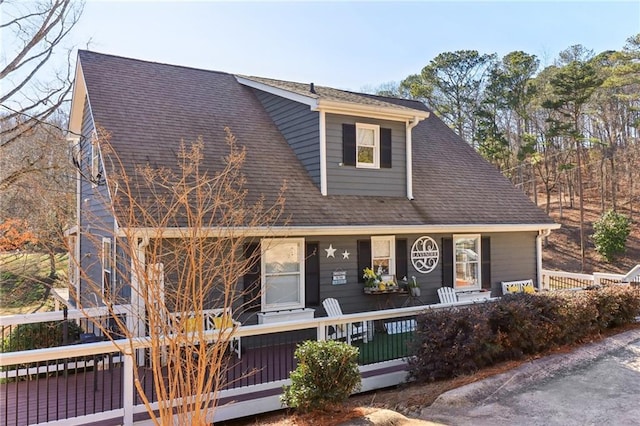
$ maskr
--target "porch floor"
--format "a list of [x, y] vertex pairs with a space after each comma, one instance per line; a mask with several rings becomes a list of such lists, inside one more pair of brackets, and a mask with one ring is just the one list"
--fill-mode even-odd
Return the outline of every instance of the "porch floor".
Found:
[[[14, 381], [0, 384], [0, 425], [24, 425], [64, 419], [103, 412], [122, 408], [123, 380], [123, 364], [117, 363], [100, 362], [96, 371], [92, 367], [78, 371], [70, 370], [55, 376], [45, 376], [33, 377], [29, 380]], [[289, 341], [284, 343], [252, 347], [243, 340], [243, 352], [240, 360], [234, 354], [230, 355], [226, 375], [225, 389], [230, 389], [287, 379], [296, 366], [294, 354], [297, 343]], [[374, 351], [376, 339], [380, 344], [392, 338], [403, 346], [406, 338], [401, 334], [386, 337], [378, 336], [373, 341], [366, 344], [357, 343], [366, 358], [366, 362], [377, 362], [385, 359], [378, 349]], [[139, 376], [143, 381], [143, 386], [151, 400], [156, 400], [153, 375], [148, 367], [139, 367]], [[255, 398], [256, 394], [248, 393], [234, 396], [232, 401], [240, 401]], [[119, 424], [118, 418], [91, 424], [102, 425]], [[393, 350], [394, 357], [403, 356], [403, 351]], [[230, 402], [231, 398], [222, 398], [219, 403]], [[375, 375], [375, 372], [368, 372], [367, 376]], [[136, 404], [143, 403], [137, 398]], [[387, 371], [382, 369], [380, 374]]]

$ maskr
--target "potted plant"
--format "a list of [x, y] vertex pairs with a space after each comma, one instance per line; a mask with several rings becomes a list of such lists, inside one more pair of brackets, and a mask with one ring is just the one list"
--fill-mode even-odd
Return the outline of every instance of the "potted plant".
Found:
[[410, 292], [412, 296], [416, 297], [420, 297], [421, 291], [419, 286], [414, 275], [413, 277], [412, 275], [411, 279], [412, 280], [408, 282], [408, 287]]
[[374, 272], [371, 268], [363, 268], [363, 277], [365, 280], [364, 290], [366, 293], [370, 293], [373, 291], [377, 290], [379, 285], [381, 281], [380, 276]]

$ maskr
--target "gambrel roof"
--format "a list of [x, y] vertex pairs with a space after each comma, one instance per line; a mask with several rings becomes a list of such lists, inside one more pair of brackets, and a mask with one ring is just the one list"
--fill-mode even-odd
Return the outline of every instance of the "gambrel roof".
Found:
[[[247, 153], [244, 171], [247, 189], [254, 199], [265, 195], [267, 202], [275, 199], [283, 181], [287, 181], [285, 216], [289, 218], [288, 226], [326, 229], [328, 234], [333, 229], [363, 226], [372, 227], [419, 227], [473, 229], [496, 226], [524, 226], [532, 230], [557, 227], [550, 218], [432, 113], [413, 129], [413, 200], [402, 197], [322, 195], [256, 96], [255, 89], [237, 81], [244, 78], [290, 91], [348, 103], [359, 103], [398, 110], [402, 113], [426, 116], [429, 110], [417, 101], [402, 100], [315, 86], [315, 94], [309, 94], [309, 85], [254, 77], [238, 77], [231, 74], [137, 60], [79, 50], [78, 74], [82, 80], [77, 86], [86, 88], [86, 98], [95, 123], [109, 132], [111, 145], [130, 173], [134, 173], [135, 164], [174, 167], [180, 142], [202, 137], [205, 145], [204, 158], [218, 161], [227, 151], [224, 128], [229, 127]], [[82, 120], [71, 116], [71, 128]]]

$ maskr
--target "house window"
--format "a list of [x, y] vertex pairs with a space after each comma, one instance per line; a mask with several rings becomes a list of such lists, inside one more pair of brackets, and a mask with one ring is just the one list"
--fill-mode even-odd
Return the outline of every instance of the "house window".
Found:
[[99, 147], [97, 138], [97, 134], [94, 132], [92, 136], [91, 145], [91, 177], [94, 187], [99, 179], [100, 169]]
[[481, 239], [480, 235], [453, 235], [454, 255], [454, 288], [461, 290], [472, 290], [481, 288]]
[[288, 239], [264, 239], [261, 243], [261, 258], [262, 286], [261, 299], [263, 312], [291, 309], [303, 308], [305, 299], [304, 288], [304, 275], [305, 271], [304, 252], [304, 238], [290, 238]]
[[356, 167], [365, 168], [379, 168], [380, 160], [380, 127], [376, 125], [356, 123]]
[[111, 239], [107, 238], [102, 238], [102, 254], [101, 258], [102, 268], [102, 293], [105, 300], [110, 300], [110, 294], [112, 290], [111, 286], [112, 284], [113, 262], [113, 257]]
[[395, 275], [395, 236], [371, 236], [371, 249], [372, 265], [374, 272], [386, 275]]

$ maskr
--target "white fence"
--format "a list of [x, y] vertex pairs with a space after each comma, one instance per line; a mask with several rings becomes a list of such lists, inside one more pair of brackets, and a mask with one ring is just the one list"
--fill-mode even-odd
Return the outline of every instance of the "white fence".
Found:
[[558, 271], [542, 270], [542, 289], [550, 290], [571, 289], [575, 289], [607, 284], [640, 283], [640, 264], [634, 267], [626, 274], [599, 273], [589, 274], [573, 273]]

